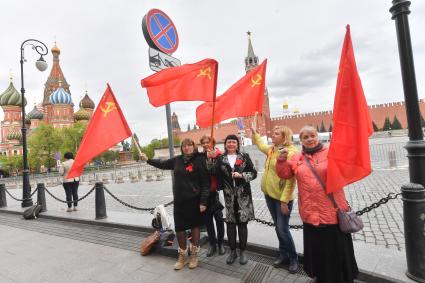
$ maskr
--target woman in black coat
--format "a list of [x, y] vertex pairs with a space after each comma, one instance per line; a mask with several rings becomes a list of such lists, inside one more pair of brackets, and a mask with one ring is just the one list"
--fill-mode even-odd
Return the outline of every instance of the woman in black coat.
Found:
[[192, 244], [190, 248], [191, 255], [189, 261], [189, 268], [195, 268], [198, 264], [198, 260], [197, 256], [199, 252], [200, 227], [203, 223], [203, 218], [201, 214], [206, 210], [210, 186], [210, 179], [205, 162], [205, 157], [197, 151], [194, 141], [190, 139], [184, 139], [181, 144], [182, 155], [167, 160], [153, 159], [148, 159], [145, 154], [140, 155], [142, 160], [147, 160], [147, 163], [160, 169], [173, 170], [174, 180], [173, 189], [174, 205], [174, 209], [173, 213], [174, 217], [175, 229], [179, 246], [178, 252], [179, 256], [174, 268], [178, 270], [182, 269], [187, 262], [188, 254], [188, 250], [186, 246], [186, 230], [191, 229], [192, 240]]
[[247, 259], [245, 254], [248, 232], [247, 227], [248, 221], [254, 219], [254, 212], [250, 182], [257, 177], [257, 173], [248, 154], [239, 152], [239, 138], [235, 135], [228, 135], [225, 140], [225, 153], [217, 158], [217, 161], [214, 167], [214, 171], [218, 178], [219, 188], [223, 190], [225, 202], [226, 212], [227, 235], [229, 244], [231, 251], [226, 261], [227, 264], [232, 264], [235, 260], [237, 256], [236, 249], [236, 228], [239, 236], [240, 260], [240, 264], [247, 264]]

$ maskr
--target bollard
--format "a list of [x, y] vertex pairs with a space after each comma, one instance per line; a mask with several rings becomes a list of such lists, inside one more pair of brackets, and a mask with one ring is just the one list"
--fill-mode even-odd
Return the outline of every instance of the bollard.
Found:
[[42, 206], [42, 208], [40, 212], [46, 212], [47, 210], [46, 200], [45, 195], [45, 187], [44, 183], [38, 183], [37, 186], [37, 203]]
[[401, 190], [402, 194], [404, 222], [405, 241], [407, 264], [407, 268], [406, 275], [410, 278], [418, 282], [425, 282], [425, 190], [423, 186], [419, 184], [411, 183], [402, 186]]
[[388, 153], [389, 163], [389, 167], [391, 168], [395, 168], [397, 167], [396, 152], [394, 151], [389, 151]]
[[102, 182], [96, 182], [95, 187], [95, 204], [96, 216], [96, 220], [103, 219], [107, 218], [106, 209], [106, 205], [104, 191], [104, 187]]
[[5, 184], [0, 184], [0, 208], [5, 207], [7, 207], [6, 192]]

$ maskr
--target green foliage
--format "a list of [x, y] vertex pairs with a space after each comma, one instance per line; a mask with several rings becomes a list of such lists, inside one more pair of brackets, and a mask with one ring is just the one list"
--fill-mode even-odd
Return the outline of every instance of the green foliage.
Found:
[[326, 132], [326, 131], [323, 120], [321, 122], [320, 131], [318, 132]]
[[192, 130], [190, 128], [190, 124], [188, 124], [187, 128], [187, 132], [188, 131]]
[[421, 113], [421, 126], [424, 127], [425, 127], [425, 121]]
[[111, 150], [108, 150], [106, 151], [94, 158], [94, 161], [99, 161], [103, 164], [113, 163], [114, 162], [118, 161], [119, 157], [119, 152]]
[[318, 125], [316, 125], [316, 128], [317, 132], [320, 132], [320, 129]]
[[376, 132], [380, 131], [379, 130], [379, 129], [375, 122], [373, 120], [372, 122], [373, 126], [373, 130]]
[[398, 129], [402, 129], [401, 123], [399, 121], [395, 115], [392, 123], [391, 126], [391, 128], [394, 130]]
[[384, 124], [382, 128], [382, 131], [387, 131], [391, 130], [391, 123], [389, 117], [386, 117], [385, 120]]
[[332, 122], [329, 127], [329, 130], [327, 131], [332, 132], [333, 129]]
[[23, 162], [22, 155], [15, 155], [13, 156], [0, 156], [0, 159], [1, 169], [9, 172], [9, 175], [14, 175], [16, 174], [23, 169]]
[[57, 129], [58, 132], [62, 139], [62, 144], [60, 148], [60, 151], [62, 154], [66, 152], [72, 152], [75, 156], [77, 152], [81, 142], [82, 138], [84, 135], [87, 125], [86, 125], [82, 123], [78, 122], [71, 125], [73, 126], [63, 128], [61, 129]]
[[39, 169], [41, 165], [45, 165], [49, 170], [55, 165], [54, 154], [59, 151], [60, 151], [64, 141], [61, 134], [61, 130], [55, 129], [50, 125], [43, 123], [33, 130], [33, 131], [29, 138], [28, 145], [29, 143], [29, 160], [30, 168], [35, 169]]

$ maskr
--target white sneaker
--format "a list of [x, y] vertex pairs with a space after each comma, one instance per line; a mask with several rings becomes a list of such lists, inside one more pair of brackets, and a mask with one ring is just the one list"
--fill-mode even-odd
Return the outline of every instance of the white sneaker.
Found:
[[68, 212], [72, 212], [72, 208], [67, 208], [66, 212], [67, 211]]
[[76, 206], [75, 208], [74, 206], [73, 211], [77, 211], [78, 210]]

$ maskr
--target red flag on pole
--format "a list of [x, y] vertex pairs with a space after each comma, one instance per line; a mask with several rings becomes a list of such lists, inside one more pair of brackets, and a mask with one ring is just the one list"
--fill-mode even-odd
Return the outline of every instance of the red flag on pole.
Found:
[[132, 135], [132, 133], [129, 127], [117, 101], [108, 83], [107, 88], [96, 109], [91, 119], [85, 132], [80, 146], [74, 162], [66, 178], [73, 178], [81, 175], [86, 164], [88, 162], [95, 157], [118, 143]]
[[[264, 60], [260, 65], [253, 69], [233, 85], [223, 94], [216, 99], [214, 118], [214, 123], [218, 123], [227, 119], [241, 117], [252, 116], [257, 112], [262, 114], [262, 110], [265, 88], [265, 81], [267, 60]], [[196, 111], [197, 125], [204, 128], [212, 125], [213, 102], [207, 102], [199, 105]]]
[[328, 194], [342, 188], [346, 185], [354, 182], [363, 178], [371, 173], [371, 166], [368, 137], [373, 133], [373, 129], [370, 115], [362, 87], [361, 81], [357, 70], [351, 38], [349, 25], [347, 25], [341, 56], [334, 103], [333, 118], [333, 129], [328, 156], [327, 182], [326, 185]]
[[217, 76], [218, 62], [212, 59], [205, 59], [201, 61], [193, 64], [186, 64], [181, 66], [168, 68], [141, 80], [142, 87], [146, 88], [150, 102], [153, 106], [157, 107], [165, 105], [175, 101], [213, 101], [213, 97], [215, 92], [215, 87]]

